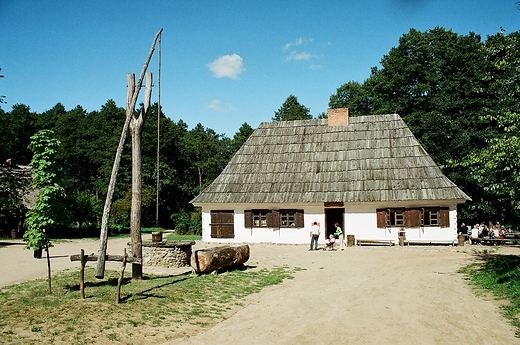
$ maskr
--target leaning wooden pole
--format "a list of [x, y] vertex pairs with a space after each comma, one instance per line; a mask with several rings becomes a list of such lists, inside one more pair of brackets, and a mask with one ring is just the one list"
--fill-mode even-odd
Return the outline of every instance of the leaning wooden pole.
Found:
[[108, 224], [114, 190], [123, 149], [130, 122], [133, 117], [138, 96], [144, 77], [155, 48], [156, 42], [163, 29], [161, 28], [155, 36], [151, 47], [142, 69], [137, 85], [135, 87], [135, 75], [133, 83], [128, 82], [126, 112], [126, 117], [115, 158], [103, 211], [100, 238], [100, 243], [98, 253], [99, 260], [98, 260], [95, 274], [96, 278], [102, 279], [104, 277], [105, 263], [105, 258], [107, 245], [108, 229]]

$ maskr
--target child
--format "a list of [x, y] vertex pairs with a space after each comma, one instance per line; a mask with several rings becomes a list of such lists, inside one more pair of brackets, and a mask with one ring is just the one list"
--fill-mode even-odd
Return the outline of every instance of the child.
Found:
[[326, 242], [326, 248], [325, 247], [324, 250], [326, 250], [327, 247], [328, 249], [329, 247], [332, 251], [334, 246], [335, 241], [335, 237], [334, 234], [330, 234], [329, 237]]

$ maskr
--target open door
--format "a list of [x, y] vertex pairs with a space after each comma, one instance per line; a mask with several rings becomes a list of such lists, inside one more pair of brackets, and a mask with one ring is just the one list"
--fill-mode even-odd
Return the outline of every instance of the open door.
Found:
[[344, 235], [345, 234], [345, 230], [343, 220], [344, 222], [344, 208], [326, 208], [325, 211], [325, 229], [326, 229], [325, 233], [326, 237], [324, 238], [328, 238], [330, 234], [335, 234], [336, 229], [334, 225], [335, 223], [339, 223], [340, 226], [343, 231]]

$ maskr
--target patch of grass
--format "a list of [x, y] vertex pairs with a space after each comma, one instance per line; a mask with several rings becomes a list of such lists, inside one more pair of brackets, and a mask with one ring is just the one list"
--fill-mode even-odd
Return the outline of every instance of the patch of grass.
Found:
[[501, 255], [499, 256], [485, 257], [483, 263], [471, 264], [462, 268], [461, 272], [467, 275], [474, 286], [477, 287], [477, 292], [484, 291], [490, 292], [498, 299], [506, 301], [506, 305], [501, 307], [504, 317], [507, 318], [516, 329], [515, 335], [520, 338], [520, 257], [511, 255]]
[[153, 232], [160, 232], [164, 231], [164, 228], [160, 227], [149, 227], [147, 228], [141, 228], [141, 233], [151, 234]]
[[196, 235], [182, 235], [174, 233], [173, 233], [166, 235], [166, 240], [173, 241], [181, 241], [179, 240], [194, 241], [201, 240], [202, 236]]
[[[125, 276], [122, 286], [122, 303], [118, 305], [114, 303], [119, 272], [109, 270], [105, 271], [105, 279], [101, 280], [94, 278], [94, 268], [88, 266], [85, 272], [85, 300], [80, 299], [79, 290], [79, 271], [63, 271], [53, 276], [53, 295], [48, 295], [47, 279], [35, 280], [3, 288], [0, 294], [2, 332], [0, 332], [0, 343], [47, 343], [51, 339], [65, 343], [82, 343], [89, 344], [107, 341], [127, 343], [145, 343], [147, 335], [167, 332], [172, 339], [183, 336], [186, 326], [191, 329], [198, 329], [212, 325], [231, 315], [230, 312], [246, 304], [244, 298], [251, 294], [261, 291], [264, 287], [281, 283], [286, 279], [290, 279], [295, 271], [286, 266], [269, 269], [251, 269], [228, 271], [218, 274], [206, 275], [188, 274], [177, 276], [158, 276], [146, 275], [142, 281], [131, 281], [129, 271]], [[138, 326], [139, 332], [135, 331]]]

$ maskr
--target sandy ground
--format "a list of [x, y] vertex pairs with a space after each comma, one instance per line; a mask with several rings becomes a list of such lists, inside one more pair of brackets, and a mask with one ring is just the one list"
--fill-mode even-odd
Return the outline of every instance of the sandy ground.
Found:
[[[303, 268], [281, 285], [270, 287], [248, 298], [244, 307], [229, 318], [200, 333], [172, 341], [167, 344], [428, 344], [520, 344], [520, 339], [515, 338], [513, 329], [500, 314], [499, 303], [490, 298], [476, 297], [462, 274], [458, 273], [459, 267], [481, 260], [474, 252], [487, 247], [467, 245], [463, 247], [439, 246], [382, 247], [367, 246], [347, 248], [343, 251], [309, 251], [307, 246], [252, 244], [249, 265], [264, 269], [284, 265]], [[37, 260], [32, 257], [32, 251], [24, 250], [22, 245], [10, 245], [0, 249], [0, 287], [47, 275], [46, 259]], [[86, 253], [97, 253], [98, 241], [59, 242], [51, 250], [53, 271], [69, 268], [78, 268], [78, 263], [71, 263], [68, 256], [84, 248]], [[107, 247], [110, 254], [120, 254], [128, 240], [112, 240]], [[520, 248], [501, 248], [497, 253], [520, 255]], [[205, 243], [197, 243], [196, 248], [206, 247]], [[117, 262], [113, 269], [119, 269]]]

